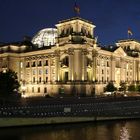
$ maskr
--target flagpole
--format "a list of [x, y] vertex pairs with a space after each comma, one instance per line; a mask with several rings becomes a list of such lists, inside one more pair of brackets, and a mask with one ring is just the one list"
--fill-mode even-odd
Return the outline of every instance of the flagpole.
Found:
[[79, 5], [78, 5], [76, 0], [75, 0], [74, 7], [75, 16], [78, 17], [80, 14], [80, 9]]
[[129, 37], [129, 33], [127, 33], [127, 37], [129, 40], [130, 35]]

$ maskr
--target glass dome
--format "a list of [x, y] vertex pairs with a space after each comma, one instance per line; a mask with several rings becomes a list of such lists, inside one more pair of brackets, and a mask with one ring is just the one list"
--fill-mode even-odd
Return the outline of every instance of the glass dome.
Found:
[[38, 48], [40, 48], [44, 46], [48, 46], [55, 45], [56, 39], [55, 39], [57, 36], [57, 29], [55, 28], [46, 28], [41, 30], [33, 37], [32, 42], [33, 44], [38, 46]]

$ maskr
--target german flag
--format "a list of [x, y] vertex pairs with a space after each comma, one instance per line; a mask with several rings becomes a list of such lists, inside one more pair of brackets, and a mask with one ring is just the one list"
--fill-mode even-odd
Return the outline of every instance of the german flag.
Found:
[[128, 35], [131, 35], [132, 37], [133, 34], [130, 28], [128, 28]]
[[76, 1], [75, 0], [74, 10], [76, 14], [80, 14], [80, 7], [78, 6]]

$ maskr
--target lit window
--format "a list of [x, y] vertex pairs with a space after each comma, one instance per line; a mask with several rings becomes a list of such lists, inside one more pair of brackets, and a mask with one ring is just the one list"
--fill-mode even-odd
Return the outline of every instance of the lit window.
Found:
[[48, 60], [46, 60], [44, 65], [47, 66], [48, 66]]
[[40, 61], [39, 60], [38, 66], [42, 66], [42, 62]]
[[37, 74], [36, 73], [36, 70], [33, 70], [33, 75]]
[[23, 62], [20, 63], [20, 68], [23, 68]]
[[46, 69], [46, 74], [48, 74], [48, 69]]
[[42, 73], [42, 70], [39, 70], [39, 75], [43, 74]]

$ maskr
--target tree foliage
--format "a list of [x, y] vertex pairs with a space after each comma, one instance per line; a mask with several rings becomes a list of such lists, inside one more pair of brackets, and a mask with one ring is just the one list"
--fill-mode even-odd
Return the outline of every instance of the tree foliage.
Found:
[[140, 92], [140, 85], [137, 85], [137, 91]]
[[112, 92], [117, 90], [118, 89], [114, 86], [113, 82], [109, 82], [105, 88], [105, 91]]
[[121, 82], [120, 85], [119, 91], [126, 91], [126, 89], [127, 87], [125, 82]]
[[18, 81], [17, 73], [11, 70], [7, 70], [6, 72], [0, 72], [0, 96], [2, 96], [6, 97], [12, 94], [13, 93], [17, 92], [20, 85]]
[[133, 85], [129, 85], [128, 87], [128, 91], [137, 91], [137, 86], [136, 86], [132, 84]]

